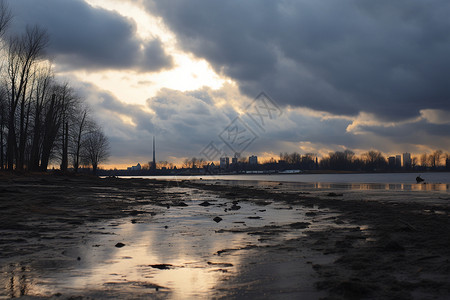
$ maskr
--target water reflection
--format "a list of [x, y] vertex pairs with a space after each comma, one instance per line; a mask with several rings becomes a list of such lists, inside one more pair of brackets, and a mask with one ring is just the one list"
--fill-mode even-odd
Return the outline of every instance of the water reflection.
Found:
[[[423, 183], [419, 184], [409, 184], [399, 183], [395, 184], [377, 183], [353, 183], [349, 184], [345, 183], [314, 183], [308, 187], [319, 189], [336, 189], [359, 190], [394, 190], [417, 191], [448, 191], [450, 186], [449, 184], [436, 184], [432, 183], [426, 184]], [[307, 184], [304, 185], [308, 186]]]
[[[243, 274], [241, 268], [247, 258], [248, 252], [241, 250], [251, 246], [277, 244], [284, 240], [301, 236], [301, 230], [282, 231], [271, 239], [264, 240], [257, 234], [249, 234], [248, 227], [256, 230], [265, 226], [289, 224], [305, 220], [304, 211], [292, 209], [281, 203], [274, 203], [262, 207], [246, 201], [239, 202], [240, 209], [234, 211], [228, 209], [232, 204], [231, 200], [185, 188], [172, 188], [167, 193], [179, 193], [188, 206], [184, 207], [165, 207], [148, 205], [141, 209], [151, 212], [132, 223], [130, 218], [101, 225], [107, 234], [98, 234], [75, 249], [66, 249], [61, 256], [72, 260], [71, 267], [46, 268], [52, 258], [39, 257], [43, 262], [27, 267], [16, 264], [3, 271], [1, 280], [6, 289], [6, 294], [0, 294], [9, 298], [27, 295], [52, 296], [56, 293], [104, 297], [107, 292], [118, 298], [129, 293], [136, 295], [163, 295], [173, 299], [200, 298], [213, 298], [215, 292], [214, 288], [229, 278]], [[205, 207], [198, 205], [207, 199], [212, 205]], [[219, 215], [223, 220], [217, 223], [212, 220]], [[119, 242], [126, 245], [122, 247], [114, 247]], [[55, 257], [53, 261], [59, 261], [62, 257]]]
[[7, 296], [11, 298], [20, 297], [26, 295], [28, 290], [29, 282], [27, 276], [28, 268], [19, 264], [11, 264], [5, 269], [7, 270], [2, 270], [4, 277], [0, 280], [4, 281], [2, 285], [4, 285]]
[[421, 175], [427, 183], [417, 184], [415, 179], [418, 174], [412, 173], [370, 173], [348, 174], [298, 174], [250, 175], [214, 175], [192, 176], [140, 176], [143, 178], [148, 178], [183, 181], [184, 180], [200, 180], [204, 182], [213, 182], [217, 180], [223, 180], [233, 184], [251, 185], [266, 184], [272, 183], [275, 185], [280, 182], [294, 184], [300, 187], [311, 188], [335, 188], [361, 190], [379, 189], [388, 190], [429, 191], [450, 191], [450, 172], [429, 172]]
[[[291, 188], [295, 188], [299, 190], [304, 189], [318, 190], [323, 189], [352, 190], [358, 191], [359, 190], [368, 190], [405, 191], [439, 191], [446, 192], [450, 191], [450, 184], [436, 183], [419, 183], [421, 184], [413, 183], [340, 183], [318, 182], [281, 182], [284, 185]], [[279, 187], [280, 182], [274, 181], [255, 181], [227, 180], [222, 183], [227, 184], [247, 186], [262, 186], [280, 189], [284, 187]], [[220, 184], [222, 182], [216, 182]]]

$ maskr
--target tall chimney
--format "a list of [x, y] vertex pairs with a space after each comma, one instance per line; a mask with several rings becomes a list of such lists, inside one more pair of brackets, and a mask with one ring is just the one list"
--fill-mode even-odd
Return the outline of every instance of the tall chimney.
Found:
[[155, 152], [155, 136], [153, 136], [153, 161], [152, 168], [155, 169], [156, 169], [156, 165]]

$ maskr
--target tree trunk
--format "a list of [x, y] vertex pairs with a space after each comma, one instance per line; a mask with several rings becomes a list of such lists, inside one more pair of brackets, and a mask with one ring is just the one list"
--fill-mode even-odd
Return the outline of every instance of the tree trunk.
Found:
[[77, 139], [76, 144], [76, 150], [74, 162], [74, 168], [75, 172], [77, 172], [79, 167], [80, 158], [82, 141], [82, 137], [83, 129], [85, 125], [87, 113], [87, 111], [85, 110], [79, 127]]
[[66, 122], [63, 126], [62, 145], [62, 154], [61, 171], [66, 172], [68, 167], [68, 122]]
[[59, 125], [55, 119], [55, 99], [57, 95], [53, 94], [49, 110], [46, 116], [44, 127], [44, 134], [42, 151], [41, 164], [41, 171], [45, 171], [47, 170], [53, 145], [57, 135]]
[[3, 115], [2, 113], [2, 117], [0, 129], [0, 169], [3, 170], [4, 170], [4, 141], [3, 132], [4, 128], [3, 123]]
[[7, 167], [10, 172], [14, 169], [14, 156], [16, 144], [16, 139], [14, 121], [14, 113], [10, 113], [8, 124], [7, 146], [7, 154], [6, 152], [7, 158]]
[[32, 144], [31, 148], [30, 163], [30, 169], [34, 171], [40, 170], [39, 169], [40, 147], [41, 127], [40, 120], [40, 116], [39, 118], [40, 113], [39, 109], [36, 109], [35, 116], [34, 132]]

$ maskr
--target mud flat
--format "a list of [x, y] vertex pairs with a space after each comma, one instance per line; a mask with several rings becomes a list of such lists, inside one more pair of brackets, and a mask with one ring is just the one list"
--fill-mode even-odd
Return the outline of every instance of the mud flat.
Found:
[[374, 191], [295, 188], [286, 184], [235, 185], [222, 181], [164, 181], [132, 179], [50, 176], [4, 176], [0, 176], [0, 298], [22, 297], [26, 299], [67, 299], [75, 297], [82, 299], [147, 298], [174, 299], [193, 298], [361, 299], [448, 299], [450, 295], [450, 204], [450, 193], [439, 191]]

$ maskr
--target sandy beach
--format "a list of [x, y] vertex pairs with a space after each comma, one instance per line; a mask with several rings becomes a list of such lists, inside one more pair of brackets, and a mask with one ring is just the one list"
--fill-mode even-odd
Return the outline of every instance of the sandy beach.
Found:
[[255, 186], [230, 184], [225, 181], [169, 181], [71, 176], [20, 176], [2, 175], [0, 182], [0, 298], [48, 299], [145, 299], [219, 298], [298, 299], [448, 299], [450, 295], [450, 220], [449, 192], [433, 191], [338, 190], [311, 188], [298, 189], [289, 184], [269, 183]]

